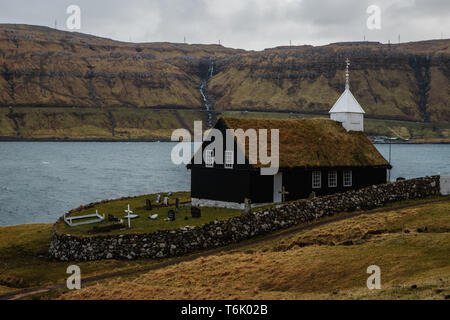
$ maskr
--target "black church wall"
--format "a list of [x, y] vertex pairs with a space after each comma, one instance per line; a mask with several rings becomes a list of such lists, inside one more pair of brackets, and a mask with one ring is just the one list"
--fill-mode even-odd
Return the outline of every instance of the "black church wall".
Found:
[[[379, 184], [386, 183], [386, 168], [373, 168], [316, 168], [307, 170], [298, 168], [288, 169], [283, 171], [283, 185], [289, 194], [285, 195], [287, 200], [294, 200], [309, 197], [313, 191], [318, 196], [327, 195], [339, 192], [343, 192], [351, 190], [355, 190], [369, 186]], [[321, 171], [321, 188], [312, 188], [312, 171]], [[328, 183], [328, 173], [332, 171], [337, 171], [337, 187], [330, 187]], [[345, 170], [352, 170], [352, 186], [344, 186], [343, 175]]]
[[255, 171], [252, 171], [250, 177], [251, 177], [250, 188], [250, 198], [253, 203], [269, 203], [273, 202], [273, 187], [274, 177], [271, 175], [260, 175], [260, 171], [259, 170]]
[[250, 198], [250, 172], [245, 170], [244, 171], [218, 168], [211, 168], [193, 167], [191, 174], [191, 198], [207, 199], [231, 202], [243, 203], [245, 198]]

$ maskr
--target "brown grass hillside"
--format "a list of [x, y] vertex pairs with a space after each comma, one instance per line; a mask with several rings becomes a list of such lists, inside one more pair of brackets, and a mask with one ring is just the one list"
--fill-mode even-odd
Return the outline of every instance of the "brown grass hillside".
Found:
[[0, 29], [0, 106], [105, 107], [163, 107], [202, 108], [202, 100], [198, 89], [202, 80], [207, 77], [209, 63], [214, 63], [213, 77], [209, 81], [209, 93], [218, 110], [284, 110], [308, 112], [325, 112], [329, 110], [344, 88], [344, 61], [347, 56], [351, 59], [351, 89], [369, 116], [407, 120], [442, 122], [450, 122], [449, 40], [435, 40], [391, 45], [372, 42], [339, 43], [316, 47], [310, 46], [280, 47], [258, 51], [247, 51], [228, 48], [218, 45], [162, 43], [126, 43], [75, 32], [66, 32], [40, 26], [1, 24]]
[[200, 80], [199, 66], [202, 58], [225, 56], [231, 52], [240, 52], [215, 45], [194, 45], [163, 43], [126, 43], [79, 33], [64, 32], [45, 27], [22, 25], [1, 24], [0, 29], [0, 106], [52, 106], [59, 107], [70, 106], [93, 107], [166, 107], [201, 108], [201, 101], [198, 87]]
[[350, 84], [352, 92], [365, 110], [368, 116], [395, 119], [442, 122], [450, 120], [449, 40], [440, 40], [391, 45], [372, 42], [350, 43], [338, 43], [319, 47], [305, 46], [268, 49], [261, 52], [251, 52], [237, 56], [232, 62], [222, 66], [219, 73], [210, 81], [209, 92], [215, 96], [217, 110], [252, 110], [269, 111], [326, 112], [330, 109], [344, 89], [344, 79], [345, 56], [351, 59], [350, 74]]
[[[450, 214], [450, 201], [359, 216], [325, 225], [290, 236], [221, 254], [182, 263], [147, 273], [134, 278], [126, 278], [107, 281], [81, 289], [63, 294], [61, 299], [443, 299], [450, 296]], [[381, 269], [381, 290], [367, 290], [367, 266], [377, 264]]]

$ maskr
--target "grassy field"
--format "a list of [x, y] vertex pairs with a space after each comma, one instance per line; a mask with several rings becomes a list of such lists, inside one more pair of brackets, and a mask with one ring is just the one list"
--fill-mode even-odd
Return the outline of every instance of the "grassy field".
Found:
[[[60, 108], [14, 107], [12, 112], [7, 108], [0, 108], [0, 138], [31, 139], [61, 139], [124, 140], [169, 140], [174, 129], [186, 128], [192, 132], [194, 120], [201, 120], [205, 123], [207, 113], [196, 110], [157, 110], [133, 108]], [[413, 139], [419, 142], [450, 142], [450, 123], [419, 123], [408, 121], [365, 119], [365, 133], [371, 135], [395, 136], [407, 139]], [[252, 118], [273, 118], [278, 119], [289, 118], [293, 119], [306, 118], [328, 117], [328, 115], [279, 112], [262, 112], [225, 111], [217, 112], [217, 116]]]
[[[134, 278], [117, 279], [101, 282], [83, 289], [63, 294], [61, 299], [444, 299], [450, 296], [450, 214], [450, 200], [411, 208], [366, 214], [335, 222], [293, 235], [220, 254], [198, 259], [146, 273]], [[374, 264], [381, 268], [381, 290], [370, 290], [366, 288], [367, 267]]]
[[[71, 227], [64, 222], [58, 223], [57, 231], [63, 233], [68, 233], [72, 235], [87, 236], [89, 231], [95, 226], [105, 226], [117, 223], [107, 221], [107, 215], [111, 214], [120, 219], [127, 214], [124, 211], [129, 203], [134, 214], [138, 214], [139, 217], [131, 220], [131, 228], [122, 229], [110, 231], [106, 234], [120, 234], [152, 232], [159, 230], [166, 230], [180, 228], [187, 225], [192, 226], [197, 226], [211, 221], [227, 219], [241, 214], [242, 210], [201, 207], [201, 218], [191, 218], [190, 205], [181, 205], [178, 213], [177, 211], [175, 221], [165, 221], [164, 219], [168, 217], [168, 210], [175, 210], [175, 198], [179, 198], [181, 203], [190, 201], [190, 192], [178, 192], [169, 197], [169, 206], [156, 207], [150, 211], [145, 209], [146, 199], [150, 199], [155, 207], [156, 194], [145, 195], [98, 203], [87, 208], [82, 206], [66, 216], [78, 216], [92, 214], [97, 210], [101, 214], [105, 214], [106, 220], [100, 223], [90, 224]], [[158, 218], [154, 220], [147, 217], [154, 214], [158, 214]], [[164, 197], [168, 194], [161, 194], [161, 202]], [[126, 226], [128, 221], [123, 219]], [[106, 233], [99, 233], [100, 236]]]
[[[41, 286], [63, 282], [67, 276], [66, 269], [73, 262], [63, 262], [51, 260], [47, 257], [51, 234], [52, 224], [31, 224], [27, 225], [21, 225], [4, 227], [0, 227], [0, 295], [26, 288]], [[135, 261], [115, 260], [109, 260], [89, 262], [77, 262], [85, 276], [91, 276], [123, 270], [135, 269], [144, 266], [148, 266], [168, 260], [148, 260], [144, 259]]]
[[142, 140], [169, 140], [174, 129], [185, 128], [193, 131], [194, 120], [206, 120], [206, 113], [192, 110], [159, 110], [128, 108], [57, 108], [13, 107], [12, 112], [7, 108], [0, 108], [0, 137], [6, 138], [45, 139], [62, 139], [127, 140], [131, 139]]
[[[62, 298], [141, 298], [145, 299], [222, 298], [371, 298], [415, 298], [441, 298], [449, 293], [449, 219], [450, 201], [439, 203], [429, 204], [414, 208], [360, 216], [281, 238], [254, 244], [251, 243], [265, 239], [261, 236], [245, 242], [247, 246], [240, 249], [230, 246], [225, 248], [231, 251], [165, 268], [138, 276], [125, 277], [101, 282], [75, 293], [66, 294]], [[36, 287], [64, 282], [67, 277], [66, 268], [74, 262], [53, 261], [47, 257], [52, 224], [31, 224], [5, 227], [0, 227], [0, 295], [17, 291], [24, 288]], [[141, 269], [182, 260], [185, 256], [165, 259], [109, 260], [75, 263], [81, 267], [83, 277], [106, 274], [118, 271]], [[379, 264], [382, 269], [382, 280], [383, 290], [369, 293], [361, 281], [366, 279], [365, 269], [369, 264]], [[389, 209], [408, 204], [419, 204], [425, 200], [409, 200], [387, 204]], [[56, 291], [49, 294], [38, 295], [33, 298], [54, 298], [65, 291]], [[306, 226], [314, 227], [315, 223], [334, 219], [334, 216], [291, 228]], [[349, 217], [359, 213], [339, 214]], [[414, 283], [419, 289], [410, 289]], [[109, 294], [105, 288], [112, 289]]]
[[[423, 123], [407, 121], [390, 120], [368, 119], [364, 119], [364, 132], [368, 135], [374, 135], [398, 137], [405, 139], [413, 139], [423, 143], [430, 142], [450, 142], [450, 124], [446, 123]], [[267, 112], [256, 112], [234, 111], [225, 111], [220, 114], [226, 117], [262, 118], [288, 119], [311, 118], [324, 117], [328, 118], [328, 115], [319, 115], [297, 113]]]

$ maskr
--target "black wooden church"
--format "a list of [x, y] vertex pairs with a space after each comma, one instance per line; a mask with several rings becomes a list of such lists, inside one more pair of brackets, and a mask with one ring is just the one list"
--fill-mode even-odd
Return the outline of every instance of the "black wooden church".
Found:
[[[248, 142], [245, 147], [236, 143], [233, 151], [223, 149], [223, 165], [211, 161], [218, 156], [213, 154], [201, 164], [192, 163], [187, 166], [191, 170], [191, 196], [193, 205], [238, 208], [244, 208], [244, 198], [249, 198], [252, 204], [265, 204], [309, 197], [312, 193], [319, 196], [386, 183], [387, 169], [392, 168], [363, 133], [363, 110], [350, 91], [347, 80], [346, 89], [330, 111], [331, 119], [271, 119], [219, 118], [214, 127], [225, 135], [225, 129], [268, 129], [279, 129], [279, 169], [276, 175], [260, 175], [260, 164], [248, 164]], [[241, 148], [246, 157], [244, 164], [237, 164], [237, 148]], [[201, 152], [207, 146], [208, 142], [202, 144]]]

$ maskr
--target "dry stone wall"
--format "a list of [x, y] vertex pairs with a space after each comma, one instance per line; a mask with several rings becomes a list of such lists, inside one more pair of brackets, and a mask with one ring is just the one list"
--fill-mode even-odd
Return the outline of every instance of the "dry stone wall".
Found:
[[196, 227], [187, 226], [181, 229], [161, 231], [145, 234], [107, 235], [103, 236], [81, 237], [56, 232], [56, 223], [53, 230], [50, 248], [50, 255], [56, 259], [64, 261], [74, 260], [79, 261], [107, 259], [113, 259], [160, 258], [187, 254], [194, 251], [223, 246], [291, 226], [341, 212], [348, 212], [375, 208], [390, 202], [424, 197], [440, 194], [440, 185], [439, 176], [432, 176], [373, 186], [358, 190], [341, 193], [310, 199], [306, 199], [280, 204], [270, 208], [232, 218], [224, 221], [215, 221]]

